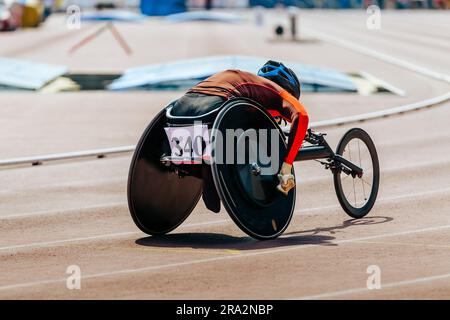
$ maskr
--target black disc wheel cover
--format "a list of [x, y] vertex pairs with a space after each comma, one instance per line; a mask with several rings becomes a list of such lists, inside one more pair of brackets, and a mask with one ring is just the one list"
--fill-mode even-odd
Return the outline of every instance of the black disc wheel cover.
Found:
[[[252, 101], [237, 99], [226, 104], [217, 117], [212, 129], [213, 155], [212, 171], [214, 182], [221, 200], [230, 216], [242, 231], [253, 237], [259, 239], [270, 239], [278, 237], [288, 226], [294, 212], [296, 190], [292, 188], [287, 197], [275, 189], [278, 182], [276, 174], [280, 168], [287, 151], [283, 133], [268, 113]], [[218, 160], [218, 147], [227, 145], [227, 140], [233, 139], [234, 151], [235, 156], [237, 150], [242, 150], [237, 147], [238, 141], [245, 136], [237, 134], [235, 138], [227, 137], [226, 129], [242, 130], [247, 133], [251, 130], [266, 129], [269, 137], [265, 139], [258, 138], [257, 148], [270, 148], [271, 142], [270, 134], [275, 134], [279, 146], [276, 150], [279, 160], [276, 164], [276, 172], [257, 174], [261, 168], [268, 165], [261, 161], [258, 150], [252, 150], [249, 143], [245, 148], [246, 157], [244, 163], [231, 163], [224, 161], [227, 155], [223, 154], [223, 161]], [[223, 142], [218, 144], [217, 136], [219, 131], [222, 132]], [[257, 154], [256, 161], [250, 161], [249, 154]], [[265, 151], [264, 155], [268, 155], [271, 159], [275, 158], [269, 151]]]
[[186, 219], [195, 207], [201, 195], [202, 189], [202, 180], [192, 176], [182, 176], [160, 163], [160, 159], [163, 154], [170, 154], [170, 149], [164, 129], [167, 122], [164, 108], [147, 127], [136, 147], [130, 167], [128, 181], [128, 204], [131, 215], [136, 225], [144, 232], [151, 235], [163, 234], [172, 231]]

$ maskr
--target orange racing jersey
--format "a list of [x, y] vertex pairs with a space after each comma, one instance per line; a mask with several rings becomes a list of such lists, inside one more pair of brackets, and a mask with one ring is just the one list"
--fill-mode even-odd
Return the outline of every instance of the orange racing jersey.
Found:
[[[267, 79], [245, 71], [237, 70], [227, 70], [218, 73], [200, 82], [189, 90], [188, 93], [197, 93], [222, 97], [226, 99], [230, 99], [236, 97], [245, 97], [257, 102], [267, 110], [273, 117], [280, 116], [292, 124], [288, 142], [288, 152], [284, 162], [292, 164], [302, 144], [308, 125], [309, 118], [306, 109], [298, 100], [276, 83]], [[284, 105], [283, 100], [289, 103]]]

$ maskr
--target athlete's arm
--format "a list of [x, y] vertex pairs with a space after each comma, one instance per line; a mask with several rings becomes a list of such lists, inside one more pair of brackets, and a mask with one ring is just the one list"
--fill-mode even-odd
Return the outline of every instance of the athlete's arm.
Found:
[[294, 97], [289, 93], [284, 90], [280, 92], [280, 95], [283, 99], [283, 106], [282, 115], [289, 119], [291, 123], [291, 127], [289, 135], [288, 146], [288, 153], [284, 161], [291, 166], [301, 146], [307, 130], [309, 121], [309, 117], [307, 112], [304, 106]]

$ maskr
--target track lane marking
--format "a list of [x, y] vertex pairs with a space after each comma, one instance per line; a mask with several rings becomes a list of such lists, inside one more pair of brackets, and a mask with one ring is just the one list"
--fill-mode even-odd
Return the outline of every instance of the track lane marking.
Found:
[[[403, 174], [411, 170], [416, 170], [420, 169], [425, 170], [430, 169], [434, 169], [438, 166], [441, 171], [443, 166], [450, 166], [450, 159], [441, 159], [443, 160], [421, 161], [417, 161], [409, 164], [401, 165], [396, 165], [389, 167], [383, 167], [382, 171], [384, 176], [388, 174], [394, 173], [394, 174], [399, 172]], [[299, 186], [305, 186], [316, 183], [322, 182], [330, 179], [330, 174], [319, 175], [319, 173], [316, 177], [312, 178], [304, 179], [300, 179]]]
[[[124, 275], [158, 270], [172, 268], [177, 268], [190, 265], [197, 265], [207, 263], [251, 257], [269, 254], [282, 253], [320, 246], [317, 244], [306, 244], [299, 246], [278, 248], [234, 255], [230, 255], [219, 257], [209, 258], [159, 265], [130, 269], [125, 269], [107, 272], [92, 274], [83, 276], [83, 280], [98, 278]], [[450, 229], [450, 225], [442, 225], [444, 226], [431, 227], [384, 234], [358, 238], [330, 241], [331, 244], [344, 244], [357, 242], [363, 240], [367, 240], [421, 233], [430, 232], [441, 230]], [[0, 291], [8, 290], [27, 287], [31, 287], [40, 285], [55, 284], [61, 282], [66, 282], [67, 278], [56, 279], [30, 282], [0, 286]], [[288, 238], [293, 236], [287, 236], [282, 238]]]
[[383, 62], [391, 64], [434, 79], [450, 84], [450, 75], [434, 71], [434, 70], [404, 60], [384, 53], [356, 43], [352, 41], [344, 39], [340, 37], [331, 35], [315, 30], [308, 28], [303, 28], [304, 31], [311, 36], [333, 44], [353, 51], [379, 60]]
[[371, 244], [389, 245], [402, 246], [417, 247], [430, 248], [435, 249], [433, 248], [440, 249], [446, 249], [450, 248], [450, 244], [448, 245], [439, 245], [429, 244], [419, 243], [415, 243], [407, 242], [409, 243], [396, 242], [372, 241], [366, 240], [357, 241], [360, 242], [358, 243]]
[[238, 250], [219, 248], [213, 248], [207, 249], [185, 246], [187, 247], [163, 247], [165, 246], [157, 247], [141, 246], [136, 249], [143, 251], [153, 251], [156, 253], [181, 253], [185, 254], [187, 253], [191, 253], [210, 254], [221, 255], [240, 254], [242, 251]]
[[[129, 232], [125, 232], [105, 234], [92, 236], [67, 239], [44, 242], [40, 242], [25, 244], [0, 247], [0, 251], [5, 251], [43, 247], [57, 246], [63, 244], [67, 244], [88, 241], [117, 238], [128, 236], [132, 236], [140, 234], [147, 236], [149, 236], [139, 231], [131, 231]], [[381, 203], [410, 198], [415, 198], [426, 195], [443, 194], [450, 192], [450, 187], [441, 189], [420, 192], [397, 196], [381, 198], [377, 200], [377, 203]], [[228, 223], [232, 223], [232, 219], [228, 218], [214, 221], [209, 221], [187, 224], [183, 226], [179, 229], [222, 224]], [[308, 213], [325, 210], [334, 209], [339, 209], [340, 205], [330, 205], [328, 206], [324, 206], [294, 210], [294, 215], [297, 215], [301, 213]]]
[[72, 212], [82, 211], [86, 211], [98, 209], [106, 209], [116, 207], [126, 207], [128, 203], [124, 202], [113, 202], [109, 203], [81, 207], [65, 209], [57, 210], [59, 209], [53, 210], [46, 210], [38, 211], [31, 213], [25, 213], [6, 215], [0, 215], [0, 221], [4, 219], [28, 218], [37, 216], [48, 215], [70, 214]]
[[417, 284], [446, 279], [450, 279], [450, 273], [444, 274], [426, 277], [412, 279], [382, 284], [380, 290], [375, 290], [371, 290], [366, 287], [356, 288], [325, 293], [321, 294], [300, 297], [298, 298], [291, 298], [288, 300], [309, 300], [326, 299], [335, 297], [361, 293], [380, 292], [381, 289], [392, 288]]
[[[413, 72], [420, 75], [450, 84], [450, 74], [441, 73], [394, 56], [370, 48], [337, 36], [330, 35], [310, 28], [303, 28], [304, 32], [310, 36], [317, 38], [335, 45], [370, 57]], [[349, 124], [357, 122], [379, 119], [389, 116], [398, 115], [427, 108], [445, 103], [450, 100], [450, 90], [441, 95], [426, 100], [415, 102], [410, 104], [374, 112], [342, 117], [334, 119], [319, 121], [310, 124], [311, 128], [323, 128]]]
[[[127, 209], [127, 202], [110, 202], [112, 203], [107, 203], [82, 207], [76, 208], [49, 210], [35, 211], [37, 212], [5, 215], [0, 215], [0, 221], [4, 219], [8, 219], [25, 218], [44, 215], [48, 215], [69, 214], [73, 212], [95, 209], [99, 209], [117, 207], [122, 207]], [[424, 168], [450, 165], [450, 159], [444, 159], [440, 160], [426, 161], [416, 162], [411, 164], [388, 167], [383, 169], [383, 173], [386, 173], [400, 171], [406, 171], [410, 169]], [[330, 176], [328, 174], [322, 176], [306, 179], [302, 179], [299, 184], [299, 186], [305, 186], [310, 183], [316, 183], [320, 181], [328, 180]], [[340, 207], [338, 206], [329, 206], [332, 207]]]
[[39, 242], [27, 244], [16, 245], [10, 246], [0, 247], [0, 251], [4, 251], [24, 249], [32, 248], [47, 247], [57, 246], [63, 244], [68, 244], [72, 243], [89, 241], [102, 239], [109, 238], [113, 238], [129, 236], [139, 234], [139, 232], [132, 231], [134, 232], [128, 232], [114, 233], [108, 234], [83, 237], [51, 241], [43, 242]]
[[[385, 62], [440, 81], [450, 84], [450, 75], [437, 72], [433, 70], [384, 53], [342, 38], [308, 28], [303, 29], [308, 34], [333, 44]], [[309, 123], [311, 128], [331, 127], [363, 121], [370, 120], [417, 110], [440, 104], [450, 100], [450, 90], [444, 94], [440, 96], [406, 105], [392, 108], [380, 111], [321, 121]], [[6, 159], [0, 160], [0, 165], [8, 165], [18, 163], [22, 164], [27, 163], [50, 161], [61, 158], [66, 159], [70, 159], [82, 157], [86, 155], [92, 156], [92, 154], [97, 155], [98, 150], [87, 150], [82, 151], [27, 157], [16, 159]], [[134, 150], [136, 146], [120, 146], [105, 149], [117, 152], [130, 152]], [[101, 155], [107, 155], [104, 149], [101, 149]]]

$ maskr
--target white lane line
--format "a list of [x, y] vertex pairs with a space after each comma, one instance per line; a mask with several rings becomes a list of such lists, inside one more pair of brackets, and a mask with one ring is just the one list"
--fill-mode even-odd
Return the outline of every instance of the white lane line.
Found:
[[113, 238], [126, 236], [135, 235], [140, 232], [126, 232], [106, 234], [86, 237], [73, 238], [69, 239], [52, 241], [44, 242], [40, 242], [25, 244], [9, 246], [4, 247], [0, 247], [0, 251], [16, 250], [20, 249], [31, 248], [48, 247], [55, 246], [63, 244], [68, 244], [76, 242], [80, 242], [96, 240], [108, 238]]
[[385, 89], [395, 94], [403, 97], [406, 95], [405, 91], [391, 84], [386, 81], [379, 78], [365, 71], [359, 71], [359, 74], [377, 86]]
[[[448, 47], [450, 50], [450, 46], [444, 41], [426, 37], [427, 36], [421, 36], [416, 33], [414, 35], [410, 35], [405, 32], [397, 32], [387, 31], [385, 27], [382, 30], [378, 30], [377, 34], [374, 34], [374, 38], [373, 36], [372, 39], [380, 41], [387, 40], [390, 42], [395, 41], [399, 38], [406, 40], [405, 42], [410, 45], [423, 47], [423, 44], [417, 43], [417, 39], [418, 41], [427, 43], [428, 45], [435, 46], [435, 48], [426, 47], [426, 49], [433, 50], [431, 51], [442, 53], [441, 49], [436, 48], [436, 46], [440, 48], [443, 47]], [[356, 36], [360, 38], [366, 36], [367, 38], [367, 30], [365, 30], [365, 34], [361, 34], [361, 32], [353, 31], [351, 25], [347, 24], [345, 28], [340, 28], [341, 32], [345, 32], [347, 34], [350, 32]], [[387, 35], [394, 39], [388, 40], [385, 36]]]
[[124, 146], [107, 148], [88, 150], [81, 151], [75, 152], [68, 152], [51, 154], [31, 156], [32, 157], [21, 157], [9, 159], [4, 159], [0, 160], [0, 167], [5, 166], [14, 166], [26, 164], [41, 164], [42, 162], [72, 159], [76, 158], [95, 157], [99, 157], [108, 155], [112, 155], [132, 152], [136, 146], [132, 145], [130, 146]]
[[56, 189], [60, 190], [64, 188], [75, 188], [84, 189], [93, 187], [97, 187], [100, 185], [110, 184], [115, 183], [126, 184], [127, 182], [125, 178], [107, 178], [102, 177], [94, 180], [82, 180], [66, 182], [47, 183], [43, 186], [42, 184], [38, 184], [25, 187], [20, 186], [6, 190], [0, 190], [0, 195], [5, 196], [10, 194], [14, 194], [18, 192], [33, 191], [37, 189], [42, 190], [42, 188], [49, 189]]
[[373, 112], [342, 117], [329, 120], [325, 120], [314, 122], [310, 124], [310, 128], [315, 129], [332, 127], [354, 123], [372, 120], [379, 119], [402, 114], [423, 109], [428, 108], [442, 104], [448, 102], [450, 99], [450, 91], [443, 95], [405, 105], [400, 106]]
[[[112, 202], [110, 203], [99, 204], [90, 206], [56, 210], [47, 210], [17, 214], [3, 215], [0, 214], [0, 220], [5, 219], [26, 218], [35, 216], [63, 214], [77, 213], [77, 211], [83, 210], [92, 210], [105, 208], [122, 207], [127, 208], [127, 202]], [[383, 168], [384, 173], [399, 171], [405, 171], [408, 169], [412, 169], [425, 168], [439, 166], [447, 166], [450, 162], [450, 158], [445, 160], [439, 160], [416, 162], [411, 164], [395, 166]], [[310, 183], [315, 183], [329, 179], [329, 175], [325, 175], [317, 177], [301, 180], [299, 186], [306, 187]], [[338, 208], [339, 206], [334, 205], [330, 206], [307, 209], [301, 209], [304, 210], [311, 210], [315, 211], [322, 208], [326, 209], [331, 208]], [[445, 189], [431, 190], [432, 193], [441, 190], [447, 190]], [[429, 191], [425, 191], [418, 194], [427, 194]], [[386, 199], [380, 199], [377, 200], [382, 201]]]
[[[360, 45], [350, 41], [346, 40], [304, 27], [303, 31], [312, 36], [337, 45], [391, 64], [440, 81], [443, 81], [450, 84], [450, 75], [440, 73], [425, 67], [420, 66], [375, 50]], [[406, 105], [396, 107], [382, 111], [368, 113], [334, 119], [315, 122], [310, 123], [310, 128], [321, 128], [335, 126], [368, 120], [381, 118], [392, 115], [400, 114], [437, 105], [450, 100], [450, 91], [440, 96]], [[69, 160], [79, 158], [134, 152], [135, 148], [134, 144], [127, 146], [121, 146], [103, 149], [87, 150], [75, 152], [59, 153], [51, 154], [0, 160], [0, 166], [7, 166], [29, 164], [58, 160]]]
[[366, 55], [379, 60], [383, 62], [388, 63], [415, 72], [434, 79], [445, 82], [450, 83], [450, 75], [445, 74], [437, 72], [428, 68], [421, 66], [415, 64], [393, 56], [372, 49], [344, 39], [307, 28], [303, 28], [303, 31], [310, 35], [310, 36], [318, 38], [322, 40], [345, 48]]
[[400, 242], [396, 242], [388, 241], [390, 242], [380, 241], [373, 241], [365, 240], [363, 241], [359, 241], [360, 243], [369, 244], [390, 245], [398, 246], [417, 247], [428, 248], [435, 249], [450, 248], [450, 245], [439, 245], [422, 243], [412, 242], [404, 243]]
[[372, 293], [381, 292], [382, 289], [399, 287], [404, 286], [423, 283], [440, 280], [449, 279], [450, 277], [450, 273], [446, 274], [438, 275], [433, 276], [418, 278], [407, 280], [382, 284], [380, 290], [371, 290], [366, 287], [343, 290], [314, 295], [295, 298], [289, 300], [312, 300], [334, 298], [340, 296], [362, 293], [367, 293], [374, 292]]
[[[92, 236], [44, 242], [40, 242], [25, 244], [0, 247], [0, 251], [16, 250], [23, 249], [48, 247], [80, 242], [97, 240], [118, 238], [126, 236], [132, 236], [140, 234], [145, 235], [141, 232], [138, 231], [134, 232], [126, 232], [105, 234]], [[450, 187], [440, 189], [414, 193], [403, 195], [382, 198], [377, 200], [377, 203], [381, 203], [411, 198], [417, 198], [421, 196], [440, 194], [444, 194], [450, 192]], [[191, 223], [180, 226], [180, 230], [187, 228], [197, 227], [201, 226], [218, 225], [228, 223], [232, 223], [232, 219], [223, 219], [219, 220]], [[334, 209], [339, 209], [340, 205], [329, 205], [327, 206], [322, 206], [310, 208], [298, 209], [294, 211], [294, 216], [303, 213], [311, 213], [313, 212]]]
[[[189, 261], [144, 267], [140, 268], [126, 269], [100, 273], [92, 274], [83, 276], [83, 280], [90, 279], [131, 274], [173, 268], [177, 268], [185, 266], [199, 265], [199, 264], [230, 260], [258, 256], [269, 254], [283, 253], [298, 250], [320, 246], [316, 244], [305, 244], [305, 245], [272, 249], [226, 256], [193, 260]], [[334, 241], [330, 241], [331, 244], [342, 244], [374, 239], [420, 233], [436, 231], [441, 230], [450, 229], [450, 224], [441, 226], [418, 229], [384, 234], [372, 236]], [[54, 284], [67, 281], [66, 277], [57, 279], [29, 282], [0, 286], [0, 291], [50, 284]], [[289, 238], [290, 236], [281, 238]]]
[[[437, 72], [428, 68], [411, 63], [399, 58], [372, 49], [344, 39], [307, 28], [303, 28], [305, 32], [311, 36], [344, 48], [354, 51], [393, 65], [399, 67], [403, 68], [422, 75], [428, 77], [450, 84], [450, 75]], [[439, 105], [450, 100], [450, 90], [444, 94], [440, 96], [417, 102], [379, 111], [361, 114], [314, 122], [310, 124], [310, 128], [325, 128], [354, 123], [364, 121], [378, 119], [394, 115], [397, 115], [430, 107]]]
[[[51, 241], [45, 242], [37, 242], [33, 243], [0, 247], [0, 251], [4, 251], [13, 250], [46, 247], [58, 246], [58, 245], [74, 243], [89, 241], [105, 239], [110, 239], [137, 235], [141, 234], [142, 235], [149, 236], [139, 231], [132, 231], [128, 232], [124, 232], [104, 234], [92, 236], [75, 238], [60, 240]], [[233, 222], [227, 218], [222, 220], [196, 223], [187, 224], [183, 227], [195, 227], [208, 225], [221, 224], [229, 222]]]
[[[447, 168], [450, 164], [450, 159], [445, 160], [420, 161], [388, 167], [383, 167], [382, 172], [384, 176], [390, 176], [392, 173], [395, 174], [399, 172], [403, 173], [412, 169], [413, 171], [418, 172], [419, 169], [425, 171], [431, 169], [435, 170], [437, 166], [441, 169], [448, 170]], [[316, 183], [326, 182], [331, 176], [327, 173], [315, 176], [314, 178], [300, 179], [299, 186], [306, 188], [312, 184], [318, 184]], [[417, 143], [414, 144], [417, 145]]]
[[128, 204], [124, 202], [114, 202], [110, 203], [100, 204], [90, 206], [80, 207], [67, 209], [55, 210], [48, 210], [38, 211], [31, 213], [26, 213], [6, 215], [0, 215], [0, 220], [6, 219], [27, 218], [37, 216], [48, 215], [69, 214], [73, 212], [86, 211], [105, 208], [106, 209], [116, 207], [124, 207]]

